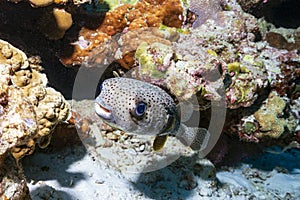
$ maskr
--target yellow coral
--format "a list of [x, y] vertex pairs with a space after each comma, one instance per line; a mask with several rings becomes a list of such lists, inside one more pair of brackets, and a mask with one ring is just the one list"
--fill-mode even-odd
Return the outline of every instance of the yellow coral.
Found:
[[30, 0], [30, 3], [32, 7], [44, 7], [49, 5], [53, 3], [53, 0]]
[[279, 117], [283, 115], [283, 109], [285, 108], [286, 104], [284, 100], [278, 96], [277, 97], [276, 93], [272, 92], [269, 96], [267, 101], [265, 105], [262, 106], [259, 110], [254, 113], [254, 116], [256, 120], [259, 124], [260, 125], [259, 132], [257, 135], [258, 138], [262, 138], [266, 136], [268, 136], [272, 138], [279, 138], [284, 132], [285, 127], [288, 123], [283, 119]]
[[57, 27], [59, 29], [63, 31], [65, 31], [69, 29], [72, 25], [73, 21], [72, 19], [72, 15], [71, 14], [67, 12], [63, 9], [54, 8], [53, 11], [53, 15], [56, 21]]

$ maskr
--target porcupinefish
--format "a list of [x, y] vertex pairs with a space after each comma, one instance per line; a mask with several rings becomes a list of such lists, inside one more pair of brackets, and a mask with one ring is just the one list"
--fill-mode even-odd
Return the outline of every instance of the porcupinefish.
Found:
[[104, 81], [100, 87], [100, 94], [95, 100], [95, 109], [96, 113], [103, 121], [111, 126], [129, 133], [144, 135], [154, 135], [156, 136], [153, 143], [153, 149], [157, 151], [163, 148], [168, 136], [175, 136], [182, 143], [186, 146], [190, 146], [194, 150], [203, 150], [207, 145], [210, 134], [206, 129], [195, 127], [188, 127], [181, 122], [180, 117], [180, 110], [171, 96], [162, 89], [152, 84], [141, 81], [135, 79], [118, 77], [120, 78], [111, 78]]

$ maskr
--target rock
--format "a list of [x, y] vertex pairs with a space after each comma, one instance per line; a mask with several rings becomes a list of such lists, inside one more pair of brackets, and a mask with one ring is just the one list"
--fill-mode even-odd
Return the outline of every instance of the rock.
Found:
[[7, 156], [4, 161], [0, 167], [0, 199], [18, 200], [22, 199], [23, 200], [30, 200], [31, 198], [29, 194], [29, 190], [26, 183], [22, 168], [18, 165], [15, 159], [11, 156]]
[[52, 88], [47, 87], [47, 80], [46, 75], [37, 70], [42, 68], [35, 65], [31, 67], [26, 55], [21, 51], [3, 40], [0, 40], [0, 96], [0, 114], [1, 118], [0, 125], [0, 156], [10, 152], [17, 160], [26, 155], [31, 154], [34, 150], [36, 142], [41, 147], [45, 147], [50, 143], [51, 134], [58, 123], [65, 121], [69, 118], [70, 112], [69, 104], [65, 100], [63, 96]]

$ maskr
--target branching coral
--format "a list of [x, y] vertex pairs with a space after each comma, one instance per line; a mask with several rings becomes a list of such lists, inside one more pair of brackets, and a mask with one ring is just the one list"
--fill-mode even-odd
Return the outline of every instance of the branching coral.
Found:
[[30, 63], [23, 52], [4, 41], [0, 40], [0, 48], [1, 52], [0, 57], [0, 115], [1, 119], [0, 126], [0, 141], [1, 145], [0, 150], [0, 156], [10, 151], [16, 159], [20, 159], [25, 155], [32, 153], [37, 142], [42, 147], [48, 146], [50, 140], [52, 131], [58, 123], [67, 120], [69, 113], [69, 106], [60, 93], [51, 88], [47, 87], [47, 79], [45, 75], [40, 73], [39, 71], [42, 67]]

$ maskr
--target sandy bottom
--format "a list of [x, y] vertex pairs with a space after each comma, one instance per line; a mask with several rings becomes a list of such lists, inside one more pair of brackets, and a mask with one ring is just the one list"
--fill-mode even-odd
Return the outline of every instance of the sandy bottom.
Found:
[[22, 160], [23, 166], [33, 200], [44, 199], [61, 199], [65, 200], [74, 199], [155, 199], [300, 199], [300, 150], [292, 149], [280, 154], [274, 154], [282, 149], [274, 148], [254, 159], [248, 159], [235, 166], [223, 166], [217, 169], [207, 160], [178, 143], [175, 138], [171, 138], [162, 152], [154, 152], [151, 148], [151, 137], [145, 137], [129, 136], [116, 130], [108, 131], [101, 131], [101, 125], [94, 116], [92, 102], [80, 102], [73, 105], [73, 109], [77, 109], [83, 116], [87, 117], [90, 124], [91, 130], [88, 135], [80, 136], [83, 142], [73, 143], [75, 136], [65, 140], [65, 144], [57, 148], [53, 145], [46, 149], [36, 151], [33, 155], [26, 157]]
[[153, 172], [143, 173], [123, 173], [114, 169], [102, 161], [96, 160], [88, 154], [83, 146], [76, 146], [74, 147], [68, 147], [64, 150], [52, 152], [37, 152], [32, 156], [28, 157], [23, 160], [23, 164], [30, 190], [33, 199], [142, 199], [226, 199], [230, 199], [234, 198], [239, 199], [300, 199], [300, 166], [299, 164], [300, 154], [299, 150], [294, 150], [278, 155], [267, 153], [254, 160], [249, 160], [235, 167], [223, 167], [217, 170], [215, 182], [213, 177], [204, 177], [201, 170], [206, 170], [205, 173], [214, 176], [214, 168], [200, 169], [191, 166], [195, 159], [192, 157], [182, 157], [170, 165], [164, 168]]

